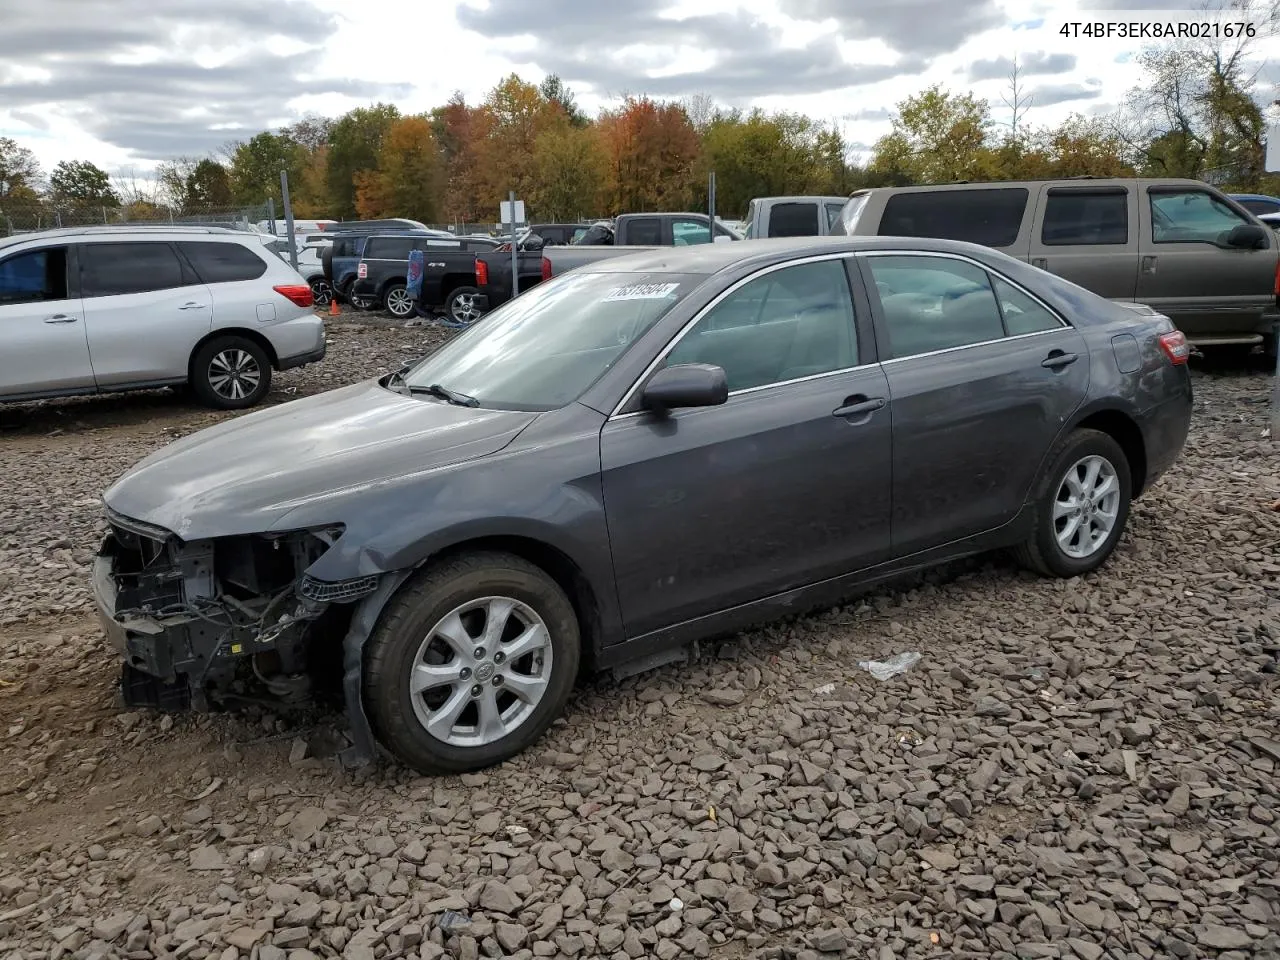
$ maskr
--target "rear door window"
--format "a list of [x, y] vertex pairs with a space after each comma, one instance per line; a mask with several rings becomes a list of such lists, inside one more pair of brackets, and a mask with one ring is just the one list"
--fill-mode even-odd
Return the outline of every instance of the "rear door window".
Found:
[[169, 242], [84, 243], [80, 248], [82, 295], [87, 298], [141, 293], [182, 287], [198, 282], [182, 264]]
[[67, 265], [67, 251], [65, 247], [49, 247], [16, 254], [0, 261], [0, 306], [64, 300], [68, 298]]
[[[256, 280], [266, 272], [267, 266], [266, 262], [238, 243], [202, 241], [183, 241], [177, 244], [204, 283], [219, 283]], [[289, 262], [287, 244], [280, 244], [281, 249], [276, 251], [285, 261]]]
[[1005, 333], [1001, 310], [986, 271], [970, 263], [946, 257], [889, 255], [866, 258], [878, 291], [893, 358], [898, 359], [1002, 339]]
[[407, 261], [410, 253], [414, 246], [414, 239], [410, 237], [374, 237], [367, 240], [364, 256], [365, 260], [400, 260]]
[[1028, 190], [1024, 188], [995, 188], [989, 189], [904, 192], [892, 195], [887, 202], [878, 231], [878, 235], [946, 239], [970, 242], [996, 248], [1011, 246], [1017, 240], [1028, 199]]
[[1047, 198], [1040, 242], [1047, 246], [1078, 245], [1125, 245], [1128, 241], [1128, 192], [1122, 189], [1102, 191], [1068, 190], [1050, 190]]
[[811, 203], [782, 203], [773, 205], [769, 210], [768, 237], [777, 237], [815, 236], [819, 234], [819, 215], [818, 204]]

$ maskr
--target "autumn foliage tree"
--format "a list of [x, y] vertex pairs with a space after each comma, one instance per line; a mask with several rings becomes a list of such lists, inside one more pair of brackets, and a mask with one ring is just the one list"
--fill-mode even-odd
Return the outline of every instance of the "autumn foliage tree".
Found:
[[435, 140], [430, 119], [425, 116], [411, 116], [394, 121], [385, 134], [378, 155], [375, 169], [359, 171], [355, 176], [357, 212], [361, 218], [405, 217], [426, 222], [434, 221], [438, 213], [443, 173], [440, 152]]
[[633, 212], [667, 210], [678, 211], [690, 206], [694, 193], [701, 146], [698, 135], [682, 105], [675, 103], [660, 104], [647, 97], [628, 97], [620, 108], [602, 113], [597, 125], [605, 161], [604, 201], [607, 209], [620, 212]]

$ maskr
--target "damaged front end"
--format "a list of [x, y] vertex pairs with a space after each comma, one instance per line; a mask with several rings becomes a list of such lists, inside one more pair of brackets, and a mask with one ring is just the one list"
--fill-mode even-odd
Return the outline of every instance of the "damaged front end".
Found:
[[187, 541], [164, 529], [109, 512], [110, 530], [94, 562], [93, 587], [103, 628], [123, 659], [120, 697], [127, 706], [204, 711], [245, 701], [287, 706], [306, 702], [325, 689], [340, 695], [344, 638], [355, 602], [377, 591], [380, 577], [372, 576], [336, 583], [317, 580], [306, 572], [341, 536], [341, 526], [284, 532]]

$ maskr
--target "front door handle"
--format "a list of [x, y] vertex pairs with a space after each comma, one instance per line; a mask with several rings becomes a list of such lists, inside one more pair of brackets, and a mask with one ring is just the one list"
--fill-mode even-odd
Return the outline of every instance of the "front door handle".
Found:
[[856, 395], [847, 398], [842, 406], [833, 411], [833, 416], [844, 418], [850, 418], [873, 412], [882, 408], [886, 405], [886, 400], [882, 398], [868, 398], [863, 395]]
[[1058, 350], [1053, 350], [1041, 364], [1043, 367], [1051, 369], [1061, 369], [1073, 363], [1078, 359], [1078, 355], [1073, 353], [1068, 353]]
[[78, 317], [64, 314], [56, 314], [45, 318], [44, 322], [50, 324], [56, 324], [73, 323], [78, 321]]
[[1142, 256], [1141, 265], [1141, 273], [1154, 275], [1157, 270], [1157, 257], [1153, 255]]
[[203, 309], [209, 305], [193, 302], [189, 302], [179, 307], [180, 310]]

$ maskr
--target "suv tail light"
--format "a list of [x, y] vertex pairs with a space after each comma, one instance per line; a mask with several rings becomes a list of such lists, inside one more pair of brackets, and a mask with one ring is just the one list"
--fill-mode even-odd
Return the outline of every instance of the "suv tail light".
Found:
[[550, 280], [553, 274], [552, 262], [544, 256], [541, 259], [541, 276], [543, 281]]
[[483, 260], [477, 259], [475, 263], [475, 274], [477, 286], [487, 286], [489, 282], [489, 275], [487, 263]]
[[1184, 332], [1177, 330], [1159, 335], [1158, 339], [1161, 347], [1172, 364], [1187, 364], [1191, 349]]
[[363, 262], [358, 264], [357, 277], [360, 279], [367, 279], [368, 270], [367, 263]]
[[305, 284], [298, 285], [276, 285], [273, 289], [299, 307], [311, 307], [315, 304], [311, 287]]

